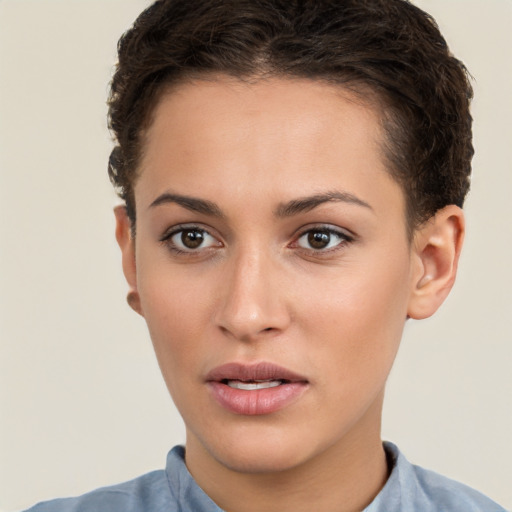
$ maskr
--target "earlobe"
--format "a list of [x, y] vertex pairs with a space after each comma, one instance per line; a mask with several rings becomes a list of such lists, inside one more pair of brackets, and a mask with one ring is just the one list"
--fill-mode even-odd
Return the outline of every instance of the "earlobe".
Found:
[[436, 213], [433, 217], [417, 230], [414, 237], [413, 255], [416, 261], [412, 276], [411, 291], [408, 312], [408, 317], [416, 319], [426, 318], [432, 315], [441, 305], [449, 293], [454, 283], [465, 231], [464, 215], [461, 209], [454, 205], [449, 205]]
[[132, 235], [131, 221], [128, 217], [125, 205], [119, 205], [114, 208], [114, 212], [116, 219], [116, 239], [121, 250], [122, 254], [122, 262], [123, 272], [129, 287], [129, 291], [127, 295], [127, 302], [132, 309], [143, 316], [139, 293], [137, 287], [137, 277], [135, 255], [135, 241]]

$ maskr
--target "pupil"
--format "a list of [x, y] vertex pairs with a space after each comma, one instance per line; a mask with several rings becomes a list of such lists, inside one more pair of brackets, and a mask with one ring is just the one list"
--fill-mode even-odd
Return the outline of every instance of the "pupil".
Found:
[[197, 230], [191, 231], [184, 231], [181, 236], [182, 242], [187, 248], [192, 249], [196, 248], [200, 246], [204, 240], [204, 236], [202, 232]]
[[325, 232], [314, 231], [316, 232], [310, 232], [308, 236], [308, 241], [311, 247], [316, 249], [320, 249], [324, 248], [329, 245], [330, 239], [330, 234]]

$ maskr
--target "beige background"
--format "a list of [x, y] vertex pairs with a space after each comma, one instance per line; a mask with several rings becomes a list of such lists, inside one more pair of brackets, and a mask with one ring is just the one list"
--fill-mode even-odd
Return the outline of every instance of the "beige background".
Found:
[[[183, 428], [161, 380], [143, 322], [124, 304], [125, 291], [118, 251], [114, 243], [112, 207], [115, 199], [105, 172], [110, 143], [105, 124], [107, 84], [114, 64], [116, 39], [148, 2], [141, 0], [0, 0], [0, 511], [16, 510], [39, 500], [82, 493], [95, 487], [121, 481], [163, 466], [168, 448], [183, 440]], [[512, 329], [511, 325], [512, 245], [512, 156], [512, 0], [417, 0], [437, 18], [455, 53], [466, 62], [476, 79], [474, 184], [467, 206], [469, 230], [456, 289], [436, 318], [407, 325], [404, 342], [389, 384], [383, 436], [396, 442], [411, 460], [472, 485], [512, 509]]]

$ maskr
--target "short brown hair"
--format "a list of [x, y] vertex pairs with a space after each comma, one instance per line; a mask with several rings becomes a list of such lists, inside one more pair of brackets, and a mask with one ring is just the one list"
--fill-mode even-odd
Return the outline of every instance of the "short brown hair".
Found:
[[370, 91], [382, 107], [382, 120], [386, 135], [385, 152], [390, 173], [403, 188], [406, 199], [409, 228], [417, 226], [448, 204], [462, 205], [468, 190], [473, 150], [469, 107], [472, 91], [465, 66], [451, 54], [444, 39], [432, 17], [406, 0], [159, 0], [146, 9], [118, 42], [119, 61], [112, 81], [109, 102], [109, 124], [117, 143], [109, 158], [109, 175], [120, 196], [125, 200], [130, 220], [135, 224], [134, 184], [143, 145], [142, 136], [161, 93], [171, 84], [214, 73], [246, 78], [267, 76], [308, 78], [342, 85], [356, 91]]

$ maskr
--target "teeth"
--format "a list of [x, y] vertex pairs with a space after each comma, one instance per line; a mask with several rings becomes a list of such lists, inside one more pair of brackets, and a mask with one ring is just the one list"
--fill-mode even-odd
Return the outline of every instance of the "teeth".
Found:
[[278, 386], [282, 384], [282, 381], [278, 380], [260, 381], [244, 382], [236, 380], [230, 380], [226, 382], [229, 387], [242, 390], [249, 390], [247, 391], [253, 390], [266, 389]]

